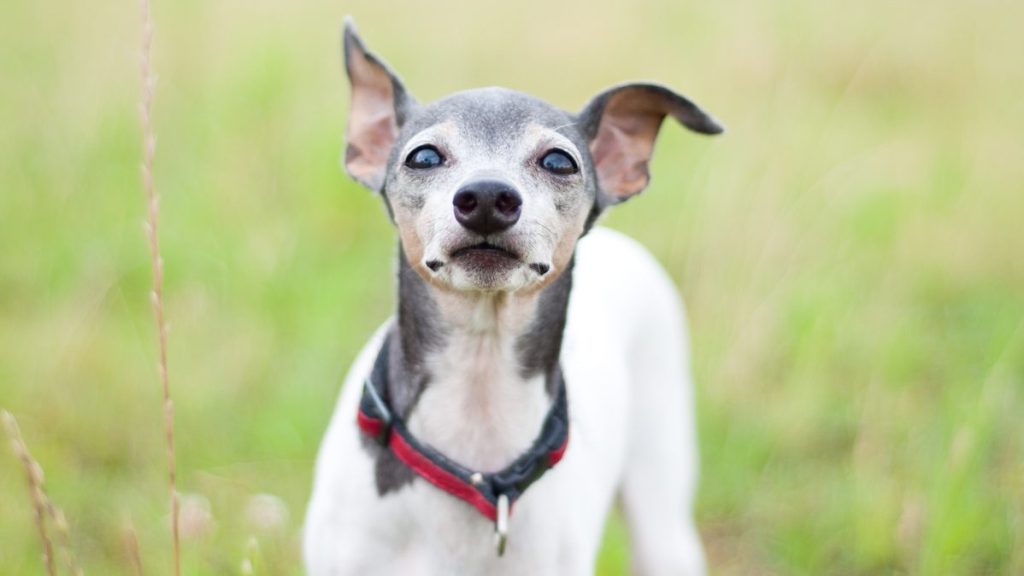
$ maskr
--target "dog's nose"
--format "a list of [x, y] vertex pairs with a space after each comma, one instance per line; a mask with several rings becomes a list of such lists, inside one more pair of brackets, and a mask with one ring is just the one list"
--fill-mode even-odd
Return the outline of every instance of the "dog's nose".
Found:
[[455, 218], [464, 228], [485, 236], [506, 230], [517, 222], [521, 214], [522, 196], [509, 184], [494, 180], [482, 180], [469, 183], [458, 190], [453, 199]]

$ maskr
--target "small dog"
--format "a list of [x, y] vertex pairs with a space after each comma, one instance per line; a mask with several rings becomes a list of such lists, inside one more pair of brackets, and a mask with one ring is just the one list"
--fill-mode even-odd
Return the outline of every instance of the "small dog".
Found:
[[344, 60], [352, 92], [344, 164], [352, 178], [380, 194], [399, 235], [397, 315], [374, 335], [352, 366], [320, 451], [304, 534], [304, 557], [311, 575], [592, 575], [608, 512], [618, 496], [630, 529], [635, 572], [648, 575], [703, 575], [704, 555], [692, 517], [698, 458], [683, 308], [668, 276], [640, 245], [620, 234], [593, 226], [604, 210], [641, 192], [649, 184], [648, 164], [662, 120], [668, 115], [701, 135], [723, 132], [719, 123], [688, 99], [658, 84], [622, 84], [598, 94], [576, 115], [529, 96], [502, 88], [471, 89], [425, 105], [418, 104], [387, 65], [366, 49], [349, 19], [344, 28]]

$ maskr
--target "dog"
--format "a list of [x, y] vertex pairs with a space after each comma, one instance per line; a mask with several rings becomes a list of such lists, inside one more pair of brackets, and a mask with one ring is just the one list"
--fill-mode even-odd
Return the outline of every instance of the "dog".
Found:
[[699, 467], [684, 308], [668, 276], [638, 242], [594, 224], [606, 209], [642, 192], [649, 182], [648, 165], [663, 118], [672, 117], [694, 132], [711, 135], [724, 131], [718, 122], [689, 99], [659, 84], [625, 83], [600, 93], [574, 115], [525, 94], [502, 88], [469, 89], [428, 104], [418, 104], [395, 73], [366, 47], [348, 18], [343, 31], [344, 64], [352, 90], [343, 164], [353, 179], [380, 195], [398, 234], [398, 311], [371, 338], [352, 365], [319, 453], [304, 530], [304, 558], [310, 575], [592, 575], [610, 508], [619, 500], [629, 529], [635, 573], [647, 575], [700, 575], [706, 568], [692, 507]]

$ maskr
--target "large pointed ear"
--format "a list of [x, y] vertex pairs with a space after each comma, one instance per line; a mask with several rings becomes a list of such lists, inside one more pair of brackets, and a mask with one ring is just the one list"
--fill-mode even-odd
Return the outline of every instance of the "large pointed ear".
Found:
[[634, 83], [617, 86], [600, 93], [587, 104], [578, 116], [579, 124], [588, 143], [600, 187], [608, 204], [618, 203], [642, 191], [650, 181], [648, 165], [662, 120], [670, 115], [689, 129], [699, 133], [711, 135], [721, 133], [724, 129], [716, 120], [687, 98], [663, 86], [644, 83]]
[[401, 82], [386, 64], [366, 49], [351, 18], [345, 18], [343, 41], [345, 67], [351, 86], [351, 98], [344, 161], [347, 172], [357, 181], [374, 191], [380, 191], [383, 186], [389, 156], [397, 138], [401, 126], [415, 102], [406, 92]]

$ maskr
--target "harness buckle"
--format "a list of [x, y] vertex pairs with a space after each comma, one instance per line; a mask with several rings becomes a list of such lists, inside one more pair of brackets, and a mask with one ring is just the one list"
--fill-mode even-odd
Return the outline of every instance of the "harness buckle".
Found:
[[505, 551], [507, 541], [507, 537], [509, 510], [509, 500], [506, 494], [500, 494], [497, 500], [497, 512], [495, 524], [495, 541], [497, 556], [502, 557]]

